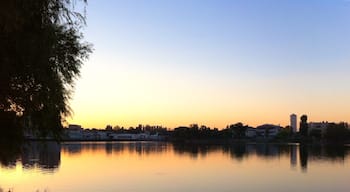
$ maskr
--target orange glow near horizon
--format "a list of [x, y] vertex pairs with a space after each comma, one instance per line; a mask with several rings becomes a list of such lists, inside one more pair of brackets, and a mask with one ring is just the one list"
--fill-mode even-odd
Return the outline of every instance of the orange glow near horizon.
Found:
[[[202, 81], [188, 79], [188, 74], [172, 79], [167, 78], [161, 74], [154, 74], [150, 78], [139, 70], [135, 70], [134, 78], [130, 79], [127, 69], [112, 67], [108, 69], [101, 69], [97, 65], [88, 64], [83, 69], [82, 79], [77, 81], [76, 91], [70, 105], [74, 111], [72, 118], [67, 119], [70, 124], [79, 124], [86, 128], [105, 128], [108, 124], [114, 126], [118, 125], [126, 127], [135, 126], [139, 124], [160, 125], [170, 128], [188, 125], [194, 123], [220, 129], [224, 128], [228, 125], [239, 122], [252, 126], [256, 126], [267, 123], [275, 124], [283, 126], [289, 125], [289, 115], [293, 113], [298, 114], [298, 120], [303, 113], [309, 116], [308, 122], [327, 121], [334, 122], [349, 121], [348, 108], [344, 107], [347, 100], [347, 94], [327, 93], [320, 95], [315, 95], [320, 90], [314, 90], [304, 93], [291, 95], [291, 93], [285, 91], [288, 86], [295, 90], [304, 82], [300, 80], [291, 84], [289, 80], [274, 81], [268, 80], [255, 81], [247, 79], [244, 84], [223, 80], [218, 80], [209, 78]], [[329, 98], [333, 98], [332, 94], [337, 94], [337, 100], [333, 100], [332, 103], [324, 103]], [[113, 76], [113, 71], [119, 71], [118, 76]], [[96, 73], [106, 75], [95, 78]], [[318, 79], [322, 84], [326, 80]]]

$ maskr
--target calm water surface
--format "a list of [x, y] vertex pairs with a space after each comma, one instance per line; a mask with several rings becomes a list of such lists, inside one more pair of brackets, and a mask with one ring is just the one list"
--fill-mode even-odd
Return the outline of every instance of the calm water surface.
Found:
[[180, 191], [193, 192], [217, 191], [258, 192], [289, 191], [346, 192], [350, 191], [350, 166], [349, 157], [350, 147], [321, 147], [301, 146], [293, 144], [287, 145], [259, 144], [248, 144], [224, 146], [220, 145], [175, 145], [170, 143], [156, 142], [75, 142], [58, 144], [53, 142], [45, 143], [34, 142], [24, 145], [19, 152], [11, 148], [7, 151], [1, 148], [0, 153], [1, 166], [0, 171], [0, 192], [11, 191], [17, 192], [34, 191], [67, 192], [110, 191], [135, 192]]

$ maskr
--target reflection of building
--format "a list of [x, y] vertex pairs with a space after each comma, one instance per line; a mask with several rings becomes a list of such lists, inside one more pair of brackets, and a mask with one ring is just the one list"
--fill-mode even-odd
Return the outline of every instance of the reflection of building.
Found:
[[267, 144], [258, 144], [260, 145], [256, 145], [256, 152], [258, 156], [263, 156], [270, 157], [279, 156], [280, 154], [280, 150], [279, 146], [275, 145]]
[[105, 151], [107, 155], [108, 154], [115, 154], [122, 153], [127, 151], [129, 153], [133, 153], [135, 152], [139, 154], [160, 153], [166, 151], [169, 145], [168, 143], [162, 142], [153, 142], [149, 141], [143, 142], [136, 141], [128, 142], [121, 142], [109, 141], [107, 142], [72, 142], [68, 143], [68, 142], [62, 144], [62, 151], [71, 155], [82, 153], [86, 151]]
[[82, 149], [82, 143], [80, 142], [73, 142], [71, 143], [63, 143], [62, 146], [63, 151], [65, 151], [71, 154], [77, 154], [81, 153]]
[[297, 164], [297, 145], [291, 145], [290, 148], [290, 163], [292, 167], [295, 167]]
[[295, 114], [291, 114], [290, 117], [290, 125], [292, 133], [296, 133], [297, 131], [297, 115]]

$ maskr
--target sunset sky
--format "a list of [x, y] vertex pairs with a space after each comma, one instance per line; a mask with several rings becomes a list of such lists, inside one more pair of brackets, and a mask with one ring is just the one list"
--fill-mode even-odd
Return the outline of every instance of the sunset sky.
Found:
[[223, 128], [228, 124], [239, 122], [253, 126], [268, 123], [279, 124], [284, 126], [289, 124], [289, 115], [294, 112], [299, 116], [306, 113], [311, 121], [350, 121], [350, 0], [191, 0], [116, 0], [114, 1], [88, 1], [87, 10], [87, 25], [82, 31], [85, 36], [85, 40], [93, 44], [94, 51], [81, 70], [81, 76], [76, 82], [75, 91], [71, 104], [74, 114], [67, 122], [81, 125], [86, 128], [103, 128], [108, 124], [128, 127], [140, 124], [162, 125], [170, 128], [193, 123], [204, 124], [213, 127]]

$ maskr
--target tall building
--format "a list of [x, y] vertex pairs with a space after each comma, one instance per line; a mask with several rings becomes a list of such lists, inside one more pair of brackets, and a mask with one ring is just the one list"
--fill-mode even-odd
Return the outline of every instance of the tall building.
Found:
[[290, 117], [290, 123], [291, 131], [294, 133], [298, 132], [297, 131], [297, 115], [295, 114], [291, 114]]

